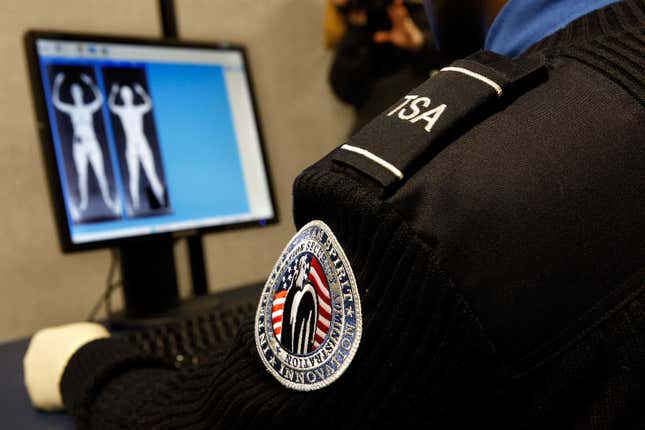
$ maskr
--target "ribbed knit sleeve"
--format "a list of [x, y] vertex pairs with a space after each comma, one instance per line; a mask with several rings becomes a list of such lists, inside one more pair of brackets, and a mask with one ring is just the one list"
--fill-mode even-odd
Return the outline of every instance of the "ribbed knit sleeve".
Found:
[[[115, 379], [140, 369], [148, 376], [151, 372], [157, 376], [171, 372], [170, 367], [161, 360], [143, 354], [131, 344], [121, 339], [106, 338], [93, 341], [85, 345], [75, 353], [66, 367], [62, 378], [60, 387], [65, 407], [74, 418], [78, 428], [86, 428], [89, 424], [92, 408], [99, 397], [104, 394], [104, 388], [115, 385]], [[128, 404], [140, 404], [142, 399], [135, 395], [128, 396]], [[115, 406], [109, 409], [121, 410]]]

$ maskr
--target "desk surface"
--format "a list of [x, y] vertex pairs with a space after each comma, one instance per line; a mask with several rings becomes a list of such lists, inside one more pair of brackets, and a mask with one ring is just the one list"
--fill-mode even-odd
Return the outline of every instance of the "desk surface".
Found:
[[9, 430], [19, 429], [40, 430], [69, 430], [74, 429], [72, 418], [64, 413], [48, 413], [38, 412], [32, 408], [23, 381], [23, 370], [22, 361], [30, 339], [24, 339], [0, 345], [0, 381], [2, 387], [0, 391], [0, 427]]

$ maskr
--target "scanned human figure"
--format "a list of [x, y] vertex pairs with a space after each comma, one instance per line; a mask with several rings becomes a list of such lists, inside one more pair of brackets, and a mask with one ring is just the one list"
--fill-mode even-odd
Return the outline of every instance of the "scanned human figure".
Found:
[[81, 74], [81, 80], [92, 89], [94, 97], [93, 101], [84, 104], [83, 97], [83, 90], [80, 84], [74, 82], [71, 86], [71, 95], [74, 103], [64, 103], [60, 97], [60, 88], [65, 79], [64, 73], [58, 73], [55, 78], [53, 88], [53, 103], [56, 108], [70, 117], [73, 130], [73, 143], [72, 150], [74, 165], [78, 175], [78, 185], [80, 196], [78, 207], [72, 202], [70, 209], [73, 219], [80, 218], [80, 213], [86, 210], [88, 206], [88, 165], [92, 167], [99, 186], [103, 201], [108, 208], [116, 214], [120, 212], [118, 202], [112, 199], [110, 192], [104, 164], [104, 156], [95, 133], [93, 114], [102, 107], [103, 98], [97, 86], [87, 74]]
[[118, 105], [116, 101], [116, 96], [119, 91], [119, 85], [113, 85], [109, 96], [108, 103], [110, 110], [119, 117], [125, 134], [125, 155], [129, 176], [129, 189], [132, 200], [132, 204], [135, 209], [139, 208], [140, 203], [139, 188], [139, 169], [141, 165], [156, 198], [161, 205], [165, 205], [164, 188], [156, 171], [153, 153], [144, 132], [144, 115], [150, 111], [152, 107], [151, 98], [140, 84], [134, 83], [134, 90], [143, 98], [143, 103], [134, 105], [134, 95], [132, 89], [128, 86], [122, 86], [119, 93], [124, 104]]

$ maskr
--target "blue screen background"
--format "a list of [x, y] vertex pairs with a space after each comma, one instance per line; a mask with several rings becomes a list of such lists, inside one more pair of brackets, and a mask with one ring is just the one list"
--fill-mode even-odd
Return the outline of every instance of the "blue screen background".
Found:
[[[172, 210], [171, 214], [132, 219], [123, 218], [119, 220], [77, 225], [68, 220], [73, 241], [75, 234], [86, 233], [106, 232], [116, 229], [138, 227], [156, 227], [164, 224], [223, 216], [249, 213], [249, 206], [223, 71], [220, 66], [179, 63], [151, 63], [143, 63], [146, 71], [157, 129]], [[65, 58], [41, 57], [41, 69], [55, 146], [60, 146], [51, 97], [46, 68], [48, 64], [94, 65], [99, 86], [106, 100], [108, 95], [103, 85], [100, 67], [104, 65], [127, 67], [127, 64], [108, 60], [72, 60]], [[113, 167], [118, 173], [118, 164], [115, 157], [114, 142], [106, 104], [102, 109], [108, 122], [107, 131]], [[63, 171], [60, 148], [57, 148], [59, 171]], [[117, 173], [117, 188], [123, 191], [123, 185]], [[142, 66], [141, 62], [129, 65]]]

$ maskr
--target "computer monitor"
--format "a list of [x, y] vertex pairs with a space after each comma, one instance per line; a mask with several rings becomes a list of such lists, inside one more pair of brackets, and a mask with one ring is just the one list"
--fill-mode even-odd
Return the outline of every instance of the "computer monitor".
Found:
[[[126, 287], [134, 288], [155, 275], [145, 272], [159, 264], [162, 258], [169, 264], [167, 249], [163, 257], [155, 254], [177, 235], [253, 225], [261, 226], [277, 221], [276, 212], [245, 51], [242, 47], [229, 44], [211, 44], [31, 31], [25, 37], [42, 146], [62, 249], [68, 252], [100, 247], [119, 247], [122, 251], [122, 262], [137, 274]], [[141, 253], [151, 254], [142, 261]], [[132, 256], [124, 262], [124, 254]]]

